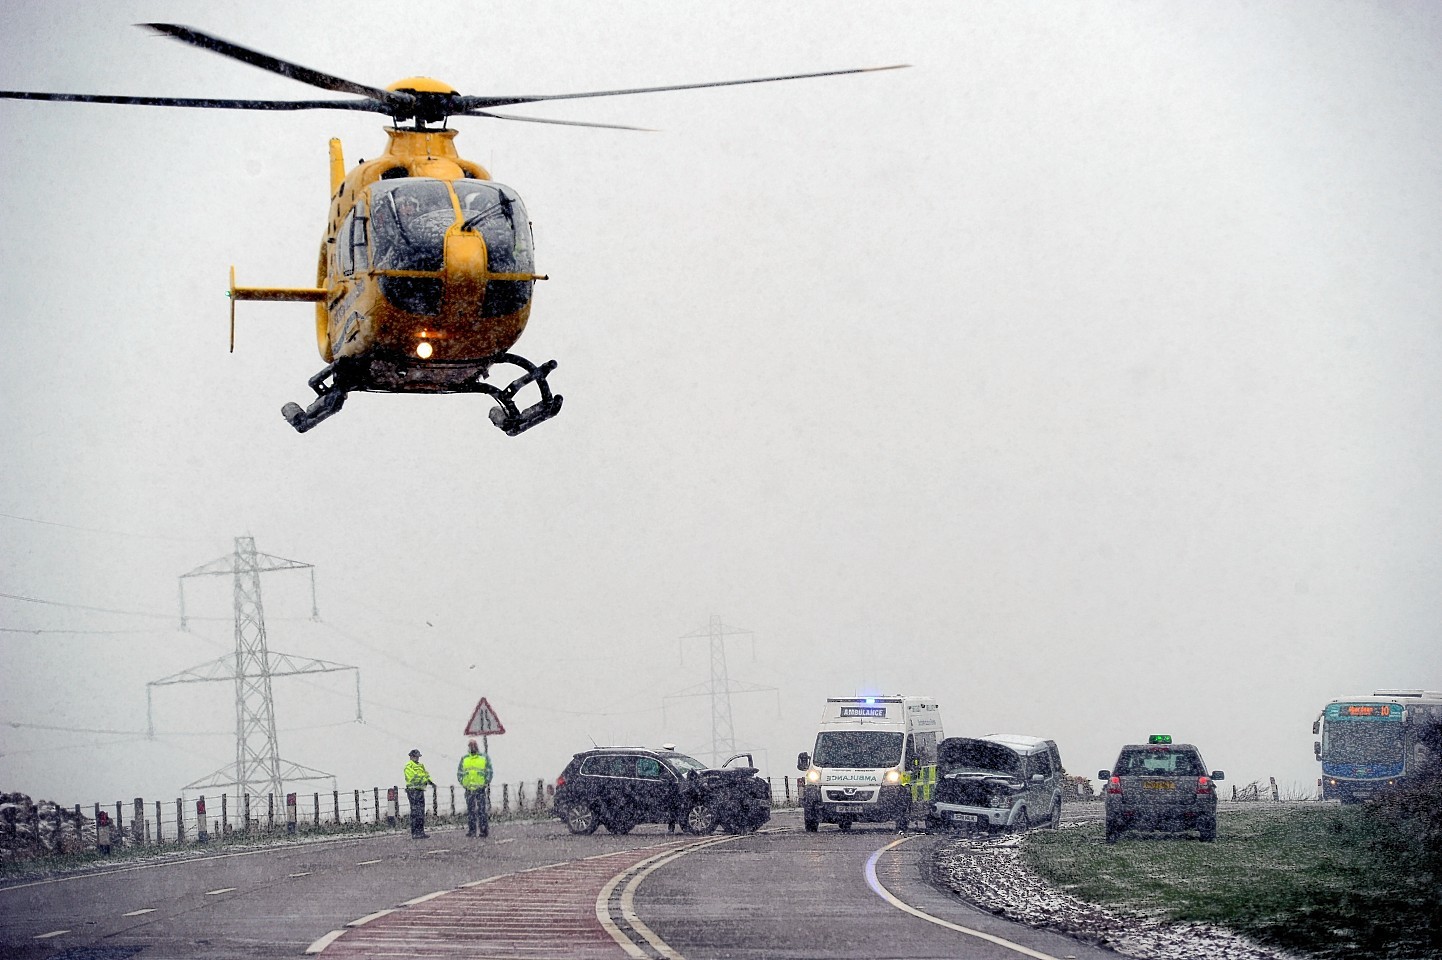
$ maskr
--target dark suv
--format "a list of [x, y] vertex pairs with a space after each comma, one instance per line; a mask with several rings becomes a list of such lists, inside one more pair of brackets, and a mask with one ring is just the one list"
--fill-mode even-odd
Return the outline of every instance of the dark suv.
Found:
[[1175, 831], [1196, 830], [1202, 842], [1215, 840], [1217, 799], [1215, 782], [1224, 779], [1223, 771], [1208, 771], [1197, 747], [1189, 744], [1173, 744], [1168, 735], [1153, 735], [1147, 744], [1125, 745], [1112, 769], [1099, 771], [1098, 778], [1104, 781], [1105, 837], [1107, 843], [1114, 843], [1125, 829], [1143, 829]]
[[[678, 824], [688, 833], [709, 834], [718, 827], [734, 833], [756, 830], [770, 819], [770, 786], [757, 776], [749, 753], [731, 757], [722, 768], [708, 769], [692, 757], [666, 749], [656, 750], [639, 747], [600, 747], [576, 754], [557, 780], [553, 811], [574, 834], [591, 834], [602, 824], [612, 833], [625, 834], [641, 823], [665, 823], [673, 830]], [[747, 766], [729, 767], [733, 761], [745, 758]]]

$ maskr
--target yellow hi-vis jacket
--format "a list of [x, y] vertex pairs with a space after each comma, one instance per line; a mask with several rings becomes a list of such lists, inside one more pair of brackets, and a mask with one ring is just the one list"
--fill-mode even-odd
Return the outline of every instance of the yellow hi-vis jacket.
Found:
[[407, 762], [404, 769], [405, 787], [408, 790], [423, 788], [433, 782], [423, 764], [413, 760]]
[[492, 775], [492, 770], [488, 757], [481, 753], [472, 754], [468, 753], [460, 759], [457, 770], [457, 778], [464, 789], [469, 790], [479, 789], [488, 786]]

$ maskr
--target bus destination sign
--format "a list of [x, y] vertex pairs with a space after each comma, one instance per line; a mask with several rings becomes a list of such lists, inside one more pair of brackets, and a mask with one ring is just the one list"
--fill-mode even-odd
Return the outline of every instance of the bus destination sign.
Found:
[[1383, 703], [1353, 703], [1351, 704], [1331, 704], [1327, 709], [1328, 715], [1333, 718], [1359, 718], [1400, 719], [1402, 715], [1402, 709], [1399, 705]]

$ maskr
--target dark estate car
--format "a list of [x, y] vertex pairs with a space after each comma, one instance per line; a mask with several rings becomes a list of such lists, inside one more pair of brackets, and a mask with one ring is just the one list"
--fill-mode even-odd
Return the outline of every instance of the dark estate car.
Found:
[[1113, 769], [1099, 771], [1098, 778], [1104, 781], [1105, 841], [1113, 844], [1124, 830], [1139, 829], [1174, 831], [1196, 830], [1203, 841], [1215, 840], [1217, 800], [1215, 782], [1224, 779], [1223, 771], [1208, 771], [1197, 747], [1189, 744], [1173, 744], [1169, 736], [1154, 734], [1146, 745], [1124, 745]]
[[1059, 827], [1061, 818], [1064, 770], [1054, 741], [1029, 736], [994, 734], [981, 738], [947, 738], [938, 745], [938, 778], [927, 818], [927, 828], [979, 829], [1023, 831], [1033, 826]]
[[[602, 824], [613, 833], [625, 834], [641, 823], [663, 823], [696, 834], [709, 834], [719, 827], [733, 833], [754, 831], [770, 819], [770, 787], [757, 776], [749, 753], [730, 758], [722, 768], [708, 769], [691, 757], [668, 749], [656, 750], [639, 747], [600, 747], [576, 754], [557, 780], [553, 810], [574, 834], [590, 834]], [[730, 762], [744, 758], [747, 766], [729, 767]]]

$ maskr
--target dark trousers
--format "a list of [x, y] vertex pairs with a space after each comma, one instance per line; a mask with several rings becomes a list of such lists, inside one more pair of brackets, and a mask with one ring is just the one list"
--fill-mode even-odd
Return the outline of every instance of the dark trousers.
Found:
[[466, 789], [465, 794], [468, 823], [468, 836], [488, 836], [488, 788]]
[[410, 808], [411, 836], [418, 837], [424, 834], [425, 820], [425, 792], [423, 788], [415, 789], [407, 788], [406, 793]]

